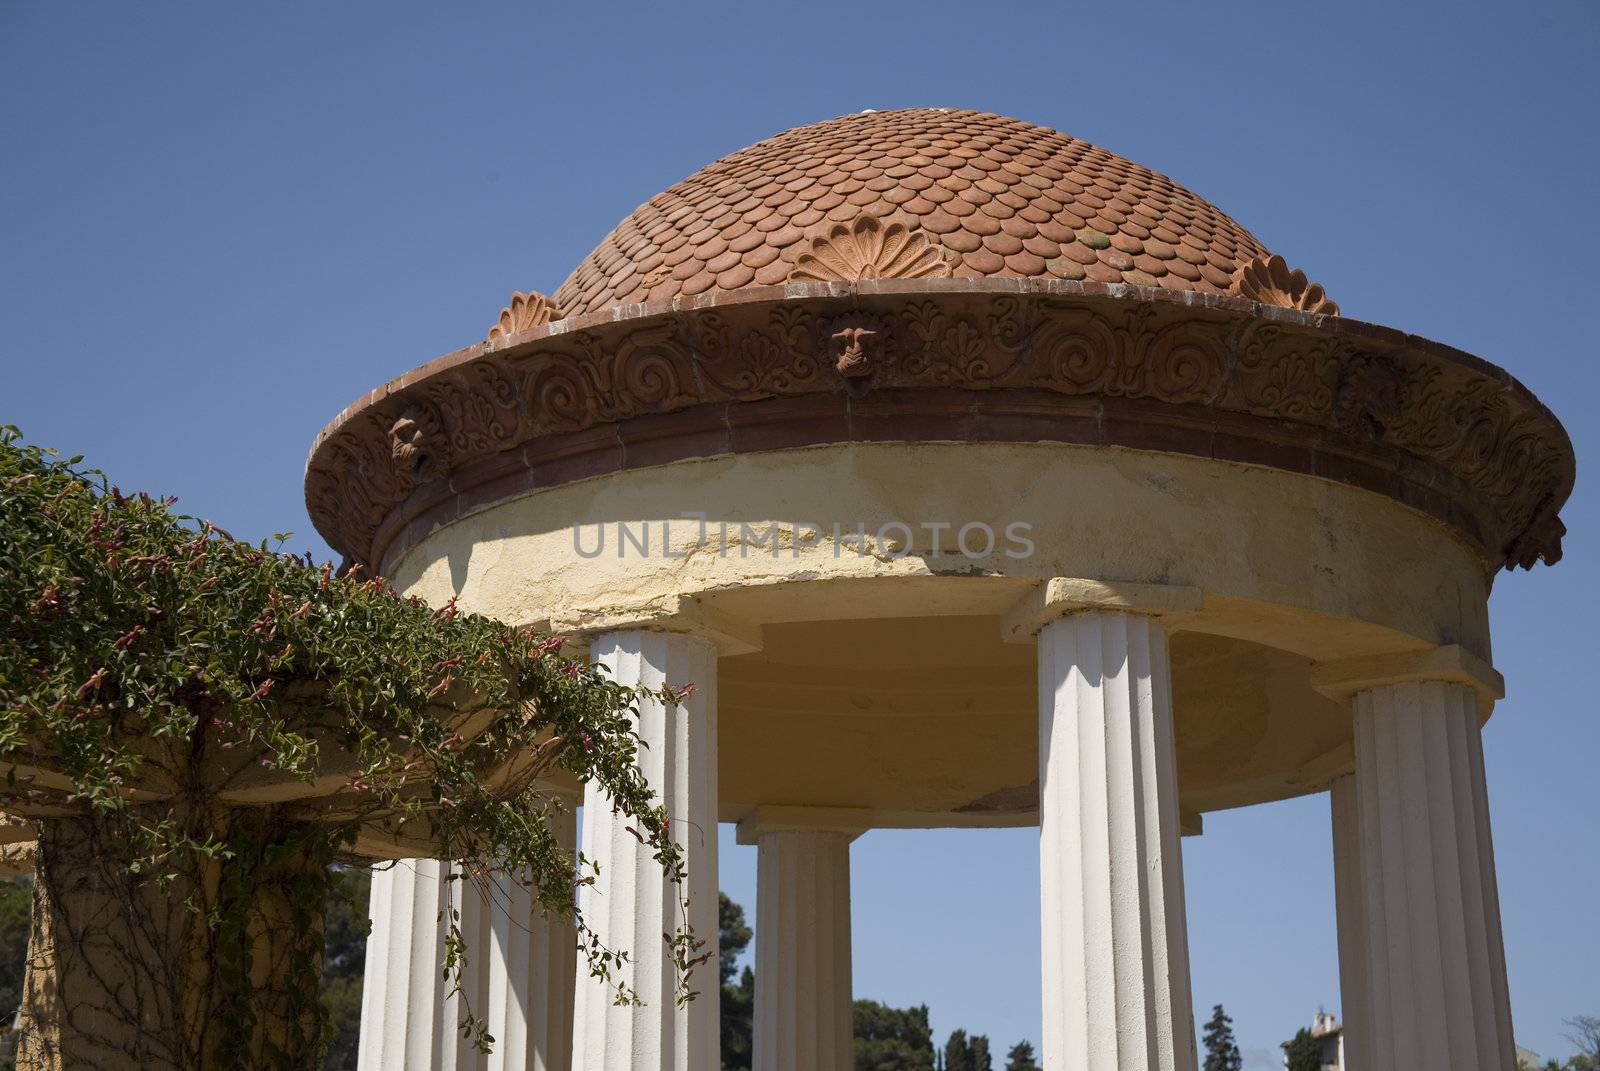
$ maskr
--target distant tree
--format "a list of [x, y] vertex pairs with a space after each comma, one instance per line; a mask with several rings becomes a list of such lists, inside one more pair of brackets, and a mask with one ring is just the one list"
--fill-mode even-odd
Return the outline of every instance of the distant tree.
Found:
[[1034, 1047], [1026, 1040], [1022, 1040], [1012, 1047], [1008, 1054], [1005, 1071], [1042, 1071], [1036, 1060]]
[[1242, 1071], [1242, 1057], [1232, 1030], [1232, 1020], [1225, 1012], [1221, 1004], [1216, 1004], [1212, 1016], [1206, 1025], [1203, 1039], [1206, 1055], [1203, 1066], [1204, 1071]]
[[1579, 1016], [1565, 1021], [1565, 1025], [1569, 1028], [1568, 1039], [1579, 1051], [1566, 1063], [1566, 1071], [1600, 1071], [1600, 1017], [1588, 1016]]
[[965, 1030], [957, 1029], [950, 1034], [943, 1050], [944, 1059], [943, 1064], [945, 1071], [976, 1071], [976, 1067], [972, 1045]]
[[733, 977], [738, 971], [737, 960], [747, 949], [752, 937], [743, 908], [724, 893], [719, 892], [719, 972], [722, 989], [720, 1030], [721, 1036], [721, 1058], [724, 1071], [745, 1071], [753, 1066], [753, 1041], [754, 974], [747, 965], [737, 985]]
[[744, 910], [741, 905], [734, 901], [724, 892], [719, 892], [719, 962], [720, 980], [723, 985], [731, 984], [737, 972], [736, 961], [746, 950], [753, 936], [752, 931], [747, 923]]
[[969, 1044], [970, 1064], [972, 1071], [993, 1071], [989, 1040], [986, 1035], [973, 1035]]
[[855, 1071], [934, 1071], [934, 1051], [926, 1004], [904, 1009], [893, 1008], [870, 1000], [856, 1000], [854, 1006], [854, 1055]]
[[1285, 1071], [1321, 1071], [1321, 1040], [1313, 1036], [1308, 1029], [1301, 1028], [1292, 1040], [1280, 1044], [1285, 1056]]

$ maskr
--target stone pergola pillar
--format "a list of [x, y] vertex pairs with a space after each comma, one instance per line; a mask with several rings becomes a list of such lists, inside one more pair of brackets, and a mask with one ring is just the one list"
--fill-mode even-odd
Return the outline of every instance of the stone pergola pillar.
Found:
[[851, 842], [869, 827], [870, 815], [860, 810], [798, 807], [763, 807], [739, 824], [739, 843], [758, 845], [758, 883], [754, 1036], [755, 1071], [844, 1071], [853, 1066], [853, 1015], [849, 855]]
[[[616, 972], [643, 1001], [642, 1005], [616, 1007], [614, 988], [590, 978], [586, 964], [579, 962], [573, 1065], [587, 1071], [705, 1071], [719, 1067], [720, 993], [714, 965], [702, 965], [693, 985], [701, 995], [681, 1007], [675, 1002], [676, 968], [663, 937], [681, 926], [678, 895], [647, 847], [628, 831], [629, 821], [612, 813], [607, 800], [588, 796], [585, 801], [581, 850], [600, 867], [595, 881], [580, 890], [580, 911], [609, 947], [628, 952], [628, 962]], [[669, 682], [675, 689], [693, 683], [696, 691], [675, 707], [656, 700], [641, 700], [639, 732], [647, 746], [639, 752], [639, 766], [667, 809], [674, 839], [684, 847], [688, 872], [688, 923], [714, 954], [718, 935], [716, 648], [709, 640], [689, 635], [629, 630], [603, 633], [592, 642], [591, 655], [619, 683], [657, 689]]]
[[[1359, 1024], [1365, 1022], [1366, 1071], [1498, 1071], [1516, 1064], [1480, 735], [1481, 718], [1501, 692], [1498, 674], [1461, 648], [1443, 647], [1423, 654], [1318, 666], [1312, 678], [1325, 693], [1350, 697], [1355, 735], [1354, 818], [1357, 832], [1354, 856], [1360, 902], [1341, 912], [1340, 925], [1355, 924], [1361, 948], [1348, 968], [1342, 961], [1348, 1018], [1354, 985]], [[1341, 951], [1352, 940], [1341, 932]]]
[[1040, 836], [1044, 1014], [1043, 1049], [1046, 1068], [1083, 1071], [1194, 1071], [1195, 1062], [1167, 640], [1163, 623], [1148, 614], [1104, 609], [1073, 613], [1044, 625], [1038, 634], [1040, 774]]
[[[570, 1071], [576, 937], [570, 921], [546, 915], [529, 889], [501, 875], [484, 885], [450, 878], [450, 864], [434, 859], [401, 860], [372, 876], [369, 912], [373, 929], [368, 941], [358, 1065], [360, 1071], [420, 1067], [465, 1071]], [[440, 915], [445, 908], [456, 909], [468, 956], [458, 994], [444, 977], [444, 939], [449, 925]], [[469, 1011], [485, 1024], [494, 1041], [491, 1053], [483, 1055], [459, 1027]], [[570, 807], [551, 815], [558, 836], [568, 845], [575, 841], [575, 817]]]

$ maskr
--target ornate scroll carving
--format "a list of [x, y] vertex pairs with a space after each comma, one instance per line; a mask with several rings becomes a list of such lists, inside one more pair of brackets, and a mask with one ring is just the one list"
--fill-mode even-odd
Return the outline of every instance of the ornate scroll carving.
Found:
[[1283, 257], [1274, 254], [1266, 257], [1257, 257], [1238, 267], [1232, 279], [1232, 288], [1243, 296], [1265, 304], [1298, 309], [1317, 314], [1340, 315], [1339, 306], [1327, 297], [1321, 284], [1309, 283], [1304, 271], [1289, 268]]
[[561, 314], [552, 299], [537, 291], [519, 292], [514, 293], [508, 305], [502, 309], [498, 322], [488, 332], [487, 339], [491, 342], [508, 337], [561, 318]]
[[899, 220], [885, 221], [870, 215], [862, 215], [847, 223], [836, 224], [814, 238], [808, 250], [800, 255], [789, 275], [789, 281], [857, 281], [870, 279], [947, 277], [952, 273], [939, 249], [932, 245], [922, 232]]

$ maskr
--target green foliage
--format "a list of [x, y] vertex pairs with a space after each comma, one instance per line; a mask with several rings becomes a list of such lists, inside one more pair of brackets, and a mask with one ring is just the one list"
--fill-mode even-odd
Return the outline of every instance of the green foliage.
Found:
[[722, 988], [720, 1018], [721, 1060], [724, 1071], [747, 1071], [752, 1067], [753, 1049], [754, 974], [750, 967], [746, 966], [738, 984], [733, 983], [738, 959], [748, 947], [753, 935], [746, 921], [743, 908], [724, 893], [719, 892], [719, 971]]
[[722, 1066], [729, 1071], [743, 1071], [753, 1066], [753, 1028], [755, 980], [752, 968], [745, 965], [737, 985], [731, 984], [723, 986], [721, 1012]]
[[906, 1009], [892, 1008], [871, 1000], [856, 1000], [854, 1004], [854, 1055], [855, 1071], [932, 1071], [934, 1051], [926, 1004]]
[[1225, 1012], [1222, 1005], [1217, 1004], [1204, 1030], [1203, 1041], [1206, 1054], [1203, 1065], [1203, 1071], [1241, 1071], [1243, 1064], [1242, 1057], [1232, 1030], [1232, 1020]]
[[1291, 1040], [1281, 1044], [1285, 1057], [1285, 1071], [1321, 1071], [1321, 1041], [1312, 1035], [1308, 1029], [1301, 1028]]
[[935, 1071], [994, 1071], [987, 1035], [974, 1035], [969, 1038], [965, 1030], [957, 1029], [950, 1035], [944, 1048], [936, 1060]]
[[1012, 1047], [1007, 1056], [1005, 1071], [1042, 1071], [1037, 1062], [1034, 1047], [1026, 1040], [1022, 1040]]
[[[120, 822], [118, 846], [129, 873], [141, 880], [176, 883], [217, 864], [240, 875], [284, 849], [333, 856], [367, 823], [425, 831], [441, 857], [459, 859], [478, 880], [502, 871], [525, 877], [546, 909], [574, 915], [574, 888], [592, 875], [593, 862], [564, 852], [546, 818], [559, 804], [541, 792], [539, 778], [557, 765], [604, 793], [681, 888], [683, 859], [637, 763], [637, 691], [611, 683], [598, 669], [560, 656], [560, 642], [478, 616], [402, 598], [387, 584], [233, 539], [214, 525], [173, 512], [173, 500], [123, 494], [100, 474], [22, 442], [15, 428], [0, 429], [0, 761], [7, 767], [0, 808], [21, 815], [87, 814]], [[310, 835], [265, 829], [246, 842], [216, 838], [185, 816], [219, 804], [223, 794], [275, 783], [292, 785]], [[224, 949], [247, 927], [248, 889], [222, 889], [223, 904], [195, 905]], [[680, 923], [669, 937], [680, 972], [679, 1001], [692, 998], [687, 973], [713, 953], [701, 953], [680, 898]], [[592, 974], [606, 980], [628, 952], [612, 950], [579, 918], [577, 924]], [[216, 964], [224, 985], [238, 988], [220, 1004], [238, 1011], [249, 1005], [250, 975], [241, 962]], [[299, 899], [314, 914], [328, 890], [320, 885]], [[463, 946], [452, 932], [446, 960], [459, 972]], [[161, 803], [132, 805], [134, 793]], [[619, 1000], [637, 999], [619, 982]]]
[[331, 1036], [321, 1064], [323, 1071], [356, 1071], [360, 1038], [360, 1023], [363, 987], [361, 978], [339, 977], [325, 980], [322, 989], [322, 999], [331, 1030]]
[[752, 931], [747, 923], [743, 907], [719, 890], [719, 973], [721, 983], [725, 986], [731, 983], [737, 970], [737, 960], [746, 951], [753, 936]]

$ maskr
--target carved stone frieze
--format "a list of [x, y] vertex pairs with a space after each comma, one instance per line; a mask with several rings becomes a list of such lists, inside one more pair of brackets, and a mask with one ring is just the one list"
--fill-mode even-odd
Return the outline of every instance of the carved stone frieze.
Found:
[[[869, 383], [873, 391], [972, 390], [1003, 407], [1006, 397], [1096, 399], [1103, 410], [1128, 406], [1118, 423], [1190, 428], [1225, 418], [1231, 437], [1256, 435], [1275, 450], [1294, 440], [1327, 456], [1310, 470], [1393, 494], [1393, 473], [1421, 489], [1409, 501], [1460, 527], [1482, 545], [1486, 564], [1524, 565], [1559, 558], [1561, 527], [1557, 512], [1570, 491], [1574, 464], [1565, 432], [1527, 392], [1494, 367], [1385, 329], [1324, 331], [1318, 321], [1255, 317], [1244, 302], [1197, 305], [1063, 283], [1037, 294], [945, 283], [918, 292], [836, 295], [825, 287], [679, 311], [668, 309], [629, 320], [596, 319], [496, 350], [468, 349], [348, 414], [319, 440], [307, 470], [307, 502], [316, 523], [332, 545], [363, 562], [382, 559], [376, 536], [423, 507], [409, 501], [420, 485], [450, 472], [453, 492], [472, 486], [476, 468], [517, 448], [526, 455], [566, 434], [694, 407], [803, 395], [859, 396]], [[1209, 439], [1197, 432], [1193, 447], [1169, 430], [1158, 447], [1212, 456]]]
[[1396, 362], [1386, 356], [1357, 353], [1349, 356], [1342, 364], [1339, 385], [1335, 394], [1336, 418], [1341, 428], [1350, 433], [1373, 440], [1381, 440], [1402, 414], [1408, 378]]

